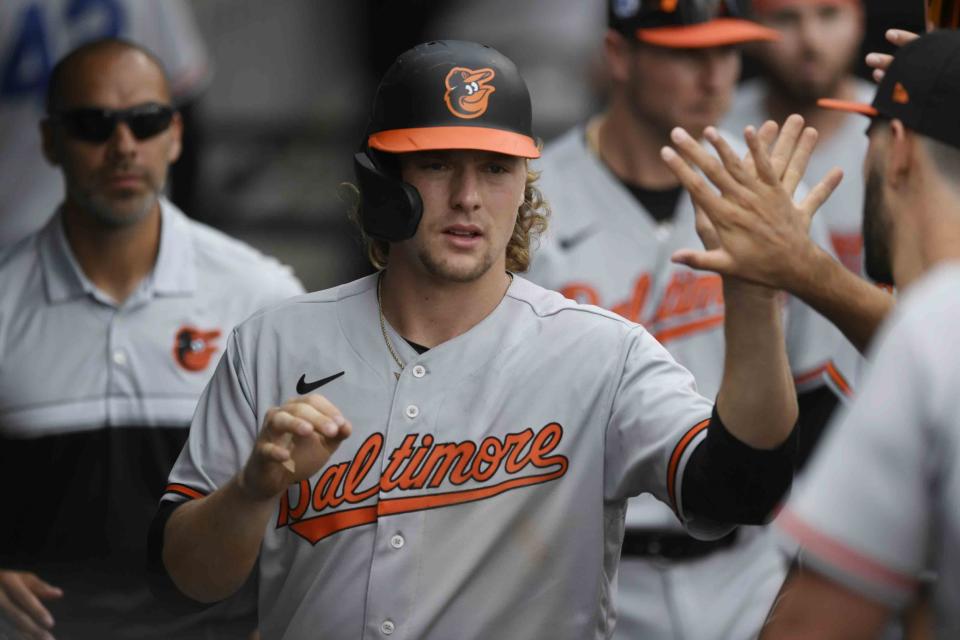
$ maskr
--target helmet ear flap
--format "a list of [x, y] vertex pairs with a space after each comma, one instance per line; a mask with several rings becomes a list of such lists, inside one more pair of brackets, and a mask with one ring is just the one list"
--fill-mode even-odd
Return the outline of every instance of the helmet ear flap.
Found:
[[383, 171], [368, 151], [362, 151], [354, 155], [354, 170], [361, 194], [360, 207], [360, 218], [364, 232], [370, 237], [389, 242], [396, 242], [408, 239], [414, 236], [422, 216], [423, 209], [421, 196], [415, 187]]

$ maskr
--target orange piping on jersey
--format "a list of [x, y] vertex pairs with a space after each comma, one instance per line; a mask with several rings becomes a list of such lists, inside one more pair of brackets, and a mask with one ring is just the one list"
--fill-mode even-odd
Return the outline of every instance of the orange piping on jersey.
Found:
[[165, 492], [175, 493], [191, 499], [199, 499], [205, 497], [207, 494], [183, 484], [174, 483], [166, 485]]
[[832, 361], [826, 365], [826, 371], [830, 378], [843, 394], [849, 397], [853, 396], [852, 388], [836, 367]]
[[667, 489], [669, 499], [675, 512], [679, 515], [679, 511], [678, 504], [675, 493], [676, 483], [676, 474], [683, 455], [689, 445], [695, 438], [700, 433], [709, 425], [710, 419], [706, 419], [697, 424], [688, 431], [680, 440], [676, 446], [671, 456], [667, 473]]
[[799, 386], [812, 381], [820, 377], [826, 376], [837, 388], [843, 394], [848, 397], [853, 397], [853, 390], [849, 383], [836, 367], [832, 361], [828, 361], [827, 363], [810, 371], [794, 376], [795, 384]]
[[[290, 489], [281, 497], [277, 528], [288, 526], [313, 543], [339, 530], [374, 521], [378, 516], [434, 508], [485, 499], [515, 488], [548, 482], [564, 475], [570, 463], [564, 455], [550, 455], [560, 443], [563, 433], [562, 425], [553, 422], [536, 431], [530, 428], [501, 437], [489, 436], [481, 442], [435, 443], [432, 435], [408, 434], [390, 454], [383, 451], [384, 437], [381, 433], [371, 434], [360, 446], [352, 460], [328, 466], [311, 487], [308, 481], [300, 481], [296, 506], [291, 509]], [[438, 487], [444, 484], [459, 486], [469, 482], [482, 483], [489, 481], [501, 470], [512, 477], [532, 468], [542, 469], [546, 472], [510, 478], [497, 484], [435, 494], [393, 498], [382, 497], [372, 512], [352, 509], [321, 513], [344, 504], [357, 504], [379, 495]], [[373, 484], [365, 482], [378, 460], [387, 463], [379, 477]], [[319, 515], [302, 519], [308, 503]]]
[[875, 560], [818, 531], [802, 520], [790, 508], [784, 508], [777, 520], [777, 525], [798, 540], [803, 547], [822, 559], [846, 571], [875, 583], [882, 583], [903, 591], [913, 591], [919, 583], [916, 579], [886, 567]]
[[659, 342], [664, 343], [690, 334], [708, 330], [724, 323], [724, 312], [721, 313], [657, 332], [653, 335]]

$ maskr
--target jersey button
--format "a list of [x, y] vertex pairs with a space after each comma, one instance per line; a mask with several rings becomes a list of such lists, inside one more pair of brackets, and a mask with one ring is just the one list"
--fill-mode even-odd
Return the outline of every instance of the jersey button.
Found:
[[412, 372], [415, 378], [423, 378], [426, 374], [426, 368], [421, 365], [417, 365], [412, 368]]
[[420, 412], [419, 408], [415, 405], [408, 405], [405, 410], [405, 414], [408, 418], [412, 419], [417, 418]]
[[120, 349], [118, 349], [113, 352], [112, 357], [114, 363], [119, 366], [125, 366], [127, 363], [127, 357], [124, 351]]
[[405, 543], [405, 539], [402, 535], [396, 534], [391, 537], [390, 542], [391, 546], [396, 549], [399, 549], [403, 547]]
[[391, 635], [395, 630], [395, 624], [389, 620], [385, 620], [380, 626], [381, 632], [385, 635]]

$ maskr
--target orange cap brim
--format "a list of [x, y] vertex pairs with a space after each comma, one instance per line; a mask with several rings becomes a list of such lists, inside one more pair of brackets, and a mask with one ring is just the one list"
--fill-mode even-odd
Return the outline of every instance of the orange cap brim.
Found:
[[528, 136], [505, 130], [481, 127], [461, 126], [432, 127], [397, 129], [378, 132], [369, 136], [368, 143], [371, 148], [390, 153], [406, 153], [433, 150], [473, 150], [486, 151], [527, 158], [540, 158], [540, 152], [534, 140]]
[[724, 46], [756, 41], [774, 41], [780, 38], [779, 32], [751, 21], [733, 18], [719, 18], [710, 21], [692, 25], [671, 26], [639, 29], [635, 32], [637, 39], [648, 44], [661, 47], [678, 48], [704, 48]]
[[817, 105], [823, 108], [828, 109], [856, 113], [870, 117], [875, 117], [879, 116], [878, 110], [869, 104], [825, 98], [817, 100]]

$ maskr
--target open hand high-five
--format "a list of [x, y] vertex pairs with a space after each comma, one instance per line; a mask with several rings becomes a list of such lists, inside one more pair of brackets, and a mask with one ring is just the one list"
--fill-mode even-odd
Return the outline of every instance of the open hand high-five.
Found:
[[676, 262], [734, 277], [770, 287], [787, 289], [805, 262], [805, 255], [820, 250], [808, 237], [809, 225], [813, 215], [842, 180], [842, 172], [835, 168], [797, 205], [793, 200], [793, 194], [802, 179], [817, 139], [816, 130], [805, 126], [802, 117], [795, 115], [788, 118], [769, 151], [770, 140], [778, 133], [775, 123], [765, 123], [759, 132], [750, 126], [745, 130], [745, 140], [750, 152], [741, 160], [713, 127], [705, 129], [704, 136], [716, 150], [718, 157], [714, 156], [682, 129], [675, 129], [670, 136], [676, 148], [664, 147], [662, 157], [690, 194], [705, 221], [698, 222], [698, 230], [704, 229], [705, 251], [680, 250], [671, 258]]

